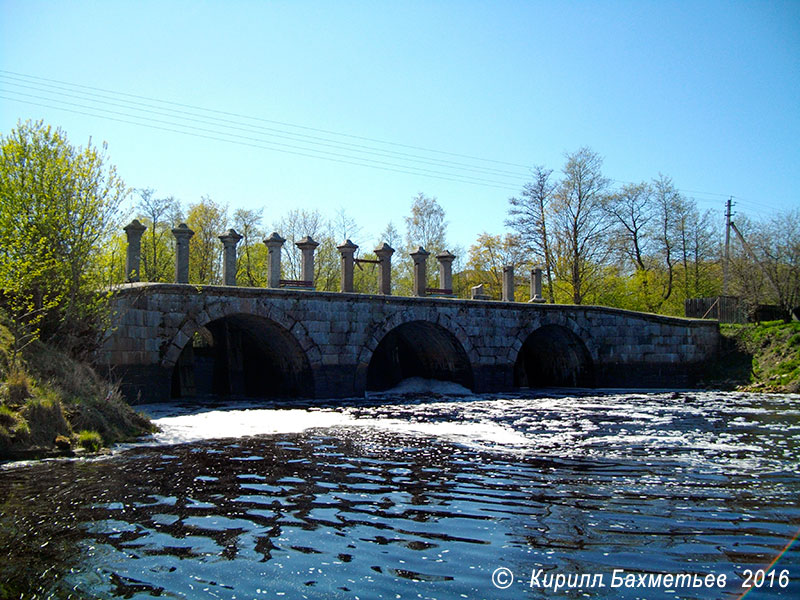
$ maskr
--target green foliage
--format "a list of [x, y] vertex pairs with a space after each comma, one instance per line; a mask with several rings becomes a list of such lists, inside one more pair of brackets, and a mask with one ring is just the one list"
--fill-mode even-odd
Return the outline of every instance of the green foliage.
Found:
[[773, 215], [770, 219], [756, 222], [751, 221], [742, 216], [736, 218], [736, 234], [731, 245], [731, 290], [751, 305], [762, 304], [776, 304], [788, 310], [800, 305], [800, 210], [796, 209], [785, 213]]
[[52, 445], [57, 435], [70, 435], [71, 429], [65, 417], [61, 403], [56, 394], [50, 392], [43, 392], [41, 397], [31, 398], [24, 405], [21, 412], [30, 426], [31, 434], [31, 441], [34, 445], [48, 447]]
[[262, 240], [267, 236], [262, 227], [263, 210], [253, 210], [237, 209], [233, 216], [233, 227], [242, 237], [237, 249], [237, 283], [242, 286], [255, 287], [263, 287], [267, 285], [268, 262], [268, 250]]
[[20, 404], [32, 396], [30, 389], [31, 385], [28, 375], [16, 364], [6, 377], [6, 393], [9, 403], [14, 404]]
[[0, 286], [3, 292], [2, 303], [11, 321], [11, 329], [15, 339], [13, 358], [27, 344], [41, 335], [46, 339], [58, 333], [60, 344], [75, 347], [87, 343], [88, 323], [93, 323], [102, 310], [103, 301], [94, 293], [103, 279], [98, 264], [99, 250], [117, 224], [117, 210], [127, 191], [113, 166], [106, 167], [105, 146], [99, 150], [90, 143], [86, 148], [76, 148], [69, 143], [61, 130], [28, 121], [0, 139]]
[[97, 258], [97, 268], [99, 284], [100, 288], [109, 288], [126, 282], [128, 278], [125, 272], [126, 262], [127, 243], [125, 234], [121, 231], [112, 234], [103, 246]]
[[[56, 447], [65, 448], [63, 440], [70, 437], [73, 431], [85, 429], [97, 431], [108, 444], [129, 440], [153, 430], [152, 424], [145, 416], [134, 411], [121, 397], [116, 387], [104, 380], [88, 365], [49, 345], [37, 340], [22, 352], [18, 363], [4, 373], [5, 382], [0, 383], [4, 403], [0, 404], [0, 457], [29, 456], [31, 451], [49, 453]], [[10, 342], [6, 328], [0, 324], [0, 357]], [[16, 387], [25, 390], [25, 394], [12, 391]], [[10, 400], [16, 394], [16, 403]]]
[[144, 433], [153, 431], [153, 427], [147, 418], [133, 410], [116, 392], [105, 398], [95, 397], [84, 399], [70, 407], [70, 421], [73, 428], [79, 430], [83, 429], [96, 431], [109, 443], [113, 443], [131, 440]]
[[186, 223], [194, 233], [189, 245], [189, 281], [192, 283], [217, 285], [221, 283], [221, 275], [222, 245], [218, 237], [227, 229], [227, 206], [218, 204], [209, 197], [204, 195], [200, 201], [189, 206]]
[[103, 445], [103, 441], [102, 437], [98, 432], [89, 430], [82, 430], [77, 433], [78, 439], [78, 445], [88, 451], [95, 452], [99, 451]]
[[9, 407], [4, 404], [0, 405], [0, 425], [7, 428], [15, 425], [17, 421], [17, 413]]
[[4, 405], [0, 405], [0, 451], [9, 449], [15, 445], [26, 443], [30, 436], [31, 432], [29, 424], [21, 414]]
[[721, 332], [725, 335], [733, 337], [742, 349], [753, 355], [751, 389], [762, 391], [800, 392], [800, 322], [771, 321], [758, 324], [750, 324], [742, 326], [731, 326], [721, 327]]
[[527, 301], [530, 295], [529, 284], [530, 272], [533, 266], [519, 235], [507, 234], [505, 236], [493, 235], [483, 232], [478, 238], [475, 244], [470, 247], [465, 281], [459, 281], [459, 286], [464, 286], [468, 295], [470, 287], [483, 283], [485, 291], [493, 298], [498, 299], [502, 298], [502, 290], [503, 268], [507, 265], [513, 266], [515, 271], [515, 298], [519, 301]]
[[[357, 264], [354, 266], [354, 288], [356, 292], [368, 294], [377, 294], [379, 291], [379, 269], [377, 264], [371, 263]], [[378, 260], [377, 255], [372, 252], [366, 252], [359, 257], [365, 260]]]
[[183, 218], [179, 203], [172, 197], [158, 198], [152, 189], [141, 189], [137, 191], [139, 198], [136, 208], [139, 220], [146, 228], [141, 239], [141, 260], [140, 277], [141, 281], [158, 282], [171, 282], [174, 277], [174, 252], [173, 237], [171, 230], [182, 222]]

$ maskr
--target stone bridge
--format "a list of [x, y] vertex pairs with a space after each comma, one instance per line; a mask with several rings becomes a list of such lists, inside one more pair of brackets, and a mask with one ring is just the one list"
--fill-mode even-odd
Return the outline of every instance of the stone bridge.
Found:
[[224, 394], [263, 397], [335, 398], [361, 396], [368, 390], [385, 390], [412, 376], [452, 381], [477, 392], [558, 386], [585, 386], [682, 387], [691, 385], [701, 364], [716, 355], [720, 336], [716, 322], [658, 316], [611, 308], [427, 297], [404, 297], [325, 292], [297, 289], [272, 289], [156, 283], [130, 283], [119, 287], [112, 298], [113, 326], [106, 341], [101, 358], [119, 380], [130, 401], [153, 402], [187, 395]]

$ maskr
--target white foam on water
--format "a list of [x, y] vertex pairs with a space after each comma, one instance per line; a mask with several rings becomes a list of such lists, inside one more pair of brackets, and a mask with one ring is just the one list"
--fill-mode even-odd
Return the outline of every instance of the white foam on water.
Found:
[[152, 436], [153, 441], [160, 444], [176, 444], [204, 440], [245, 437], [260, 435], [298, 433], [314, 428], [326, 428], [351, 425], [355, 422], [347, 413], [330, 410], [283, 409], [249, 409], [245, 410], [216, 410], [187, 415], [157, 418], [153, 421], [161, 430]]
[[[633, 394], [618, 393], [583, 395], [577, 392], [520, 398], [506, 395], [473, 395], [457, 384], [413, 378], [382, 394], [371, 395], [373, 400], [353, 399], [315, 403], [282, 403], [252, 400], [206, 403], [188, 402], [145, 407], [161, 431], [150, 438], [149, 444], [168, 445], [218, 439], [301, 433], [313, 429], [330, 430], [337, 436], [353, 433], [360, 439], [379, 441], [382, 433], [425, 437], [455, 443], [472, 449], [566, 457], [598, 455], [611, 459], [650, 456], [680, 456], [681, 462], [703, 464], [709, 454], [717, 455], [719, 464], [747, 469], [768, 459], [763, 450], [748, 438], [751, 421], [757, 421], [762, 433], [768, 425], [748, 414], [754, 398], [716, 392]], [[431, 393], [427, 399], [404, 396]], [[785, 420], [779, 421], [782, 428], [788, 427]]]
[[152, 436], [151, 441], [157, 444], [170, 445], [207, 440], [277, 434], [300, 433], [311, 429], [350, 428], [374, 428], [402, 434], [427, 436], [480, 446], [528, 446], [532, 442], [527, 436], [510, 428], [486, 419], [478, 421], [411, 421], [393, 418], [356, 417], [353, 410], [257, 409], [211, 411], [182, 416], [164, 417], [153, 421], [162, 430]]
[[366, 395], [369, 397], [377, 397], [391, 395], [395, 396], [397, 395], [425, 393], [443, 394], [455, 396], [470, 396], [474, 393], [467, 388], [454, 382], [429, 379], [418, 377], [412, 377], [403, 380], [394, 387], [388, 390], [381, 392], [371, 392]]

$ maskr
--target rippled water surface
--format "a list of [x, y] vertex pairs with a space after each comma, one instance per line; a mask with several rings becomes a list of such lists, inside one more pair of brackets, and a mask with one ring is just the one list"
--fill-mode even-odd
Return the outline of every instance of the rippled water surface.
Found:
[[[11, 465], [0, 470], [0, 596], [25, 591], [28, 597], [123, 598], [556, 598], [566, 593], [531, 586], [531, 575], [582, 574], [595, 575], [606, 585], [567, 590], [567, 597], [682, 598], [740, 598], [746, 570], [766, 569], [800, 529], [800, 397], [688, 392], [656, 393], [556, 394], [545, 396], [392, 397], [348, 402], [344, 407], [240, 403], [148, 407], [163, 430], [150, 441], [101, 458]], [[614, 569], [636, 574], [685, 573], [727, 577], [726, 588], [611, 587]], [[751, 591], [746, 598], [800, 598], [800, 549], [795, 544], [776, 561], [774, 583]]]

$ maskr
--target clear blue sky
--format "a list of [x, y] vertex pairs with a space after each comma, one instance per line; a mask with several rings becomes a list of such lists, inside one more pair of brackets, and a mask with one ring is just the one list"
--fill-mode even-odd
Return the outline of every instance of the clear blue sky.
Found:
[[604, 174], [619, 182], [648, 180], [663, 172], [704, 208], [721, 209], [728, 194], [736, 198], [737, 210], [758, 217], [800, 206], [800, 2], [501, 2], [449, 2], [157, 1], [49, 2], [0, 0], [0, 132], [6, 135], [19, 119], [42, 119], [65, 130], [73, 143], [108, 141], [110, 158], [130, 186], [151, 188], [192, 203], [205, 194], [234, 208], [262, 208], [268, 224], [291, 208], [317, 209], [329, 216], [343, 206], [366, 232], [356, 243], [371, 245], [390, 219], [400, 229], [416, 192], [438, 197], [448, 216], [450, 244], [468, 247], [480, 232], [502, 233], [508, 198], [520, 190], [532, 164], [559, 170], [565, 153], [587, 145], [605, 157]]

